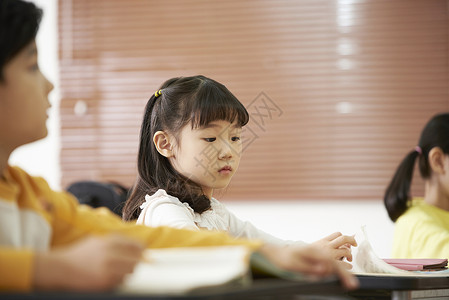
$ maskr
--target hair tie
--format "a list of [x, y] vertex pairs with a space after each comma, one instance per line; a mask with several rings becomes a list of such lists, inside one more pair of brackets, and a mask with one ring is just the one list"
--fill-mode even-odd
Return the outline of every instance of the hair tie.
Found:
[[154, 93], [155, 98], [158, 98], [161, 94], [161, 89], [157, 91]]
[[422, 150], [420, 146], [416, 146], [415, 149], [416, 152], [421, 155], [422, 154]]

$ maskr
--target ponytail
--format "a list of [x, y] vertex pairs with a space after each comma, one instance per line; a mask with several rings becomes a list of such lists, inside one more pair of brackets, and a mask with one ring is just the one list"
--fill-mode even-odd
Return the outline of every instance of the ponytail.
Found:
[[416, 159], [420, 154], [418, 151], [414, 150], [406, 156], [398, 167], [394, 176], [386, 190], [384, 197], [384, 203], [390, 218], [394, 223], [407, 209], [407, 203], [410, 199], [410, 189], [413, 176], [414, 167]]
[[449, 134], [449, 113], [442, 113], [436, 115], [427, 123], [422, 132], [417, 146], [414, 151], [410, 152], [404, 159], [399, 166], [393, 178], [385, 192], [384, 201], [385, 206], [392, 221], [396, 221], [408, 208], [406, 203], [411, 199], [410, 190], [416, 158], [420, 158], [418, 164], [421, 177], [426, 180], [432, 177], [432, 169], [430, 165], [428, 156], [430, 151], [435, 147], [439, 147], [447, 155], [449, 155], [449, 139], [447, 138]]

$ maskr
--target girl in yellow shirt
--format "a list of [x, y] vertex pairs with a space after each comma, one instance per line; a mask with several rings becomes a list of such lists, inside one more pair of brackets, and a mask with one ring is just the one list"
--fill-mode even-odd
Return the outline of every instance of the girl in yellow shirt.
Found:
[[[418, 146], [403, 159], [386, 191], [384, 198], [385, 206], [392, 221], [396, 222], [392, 254], [396, 258], [449, 258], [449, 113], [443, 113], [435, 116], [431, 119], [422, 131]], [[425, 183], [425, 193], [423, 199], [417, 198], [411, 199], [410, 190], [414, 166], [417, 159], [420, 173]]]

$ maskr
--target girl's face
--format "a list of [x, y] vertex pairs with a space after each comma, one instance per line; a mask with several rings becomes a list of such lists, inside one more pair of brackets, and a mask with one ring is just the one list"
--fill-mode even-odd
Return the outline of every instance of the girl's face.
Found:
[[242, 129], [235, 123], [231, 123], [227, 121], [218, 120], [210, 123], [206, 126], [201, 128], [192, 129], [190, 123], [183, 127], [178, 138], [178, 143], [173, 150], [173, 156], [169, 158], [171, 163], [176, 170], [183, 175], [201, 186], [204, 193], [207, 197], [211, 198], [214, 189], [226, 188], [239, 165], [242, 148], [242, 144], [240, 139]]

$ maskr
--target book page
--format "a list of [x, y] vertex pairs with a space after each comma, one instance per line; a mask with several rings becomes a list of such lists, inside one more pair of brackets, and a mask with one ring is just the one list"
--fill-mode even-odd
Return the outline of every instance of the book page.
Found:
[[198, 288], [212, 287], [226, 284], [238, 280], [242, 285], [251, 283], [251, 277], [249, 271], [249, 261], [250, 251], [246, 247], [240, 246], [221, 246], [219, 247], [199, 247], [179, 248], [149, 249], [144, 252], [144, 261], [140, 262], [135, 268], [133, 273], [128, 275], [118, 290], [119, 293], [133, 293], [156, 294], [172, 295], [183, 294]]

